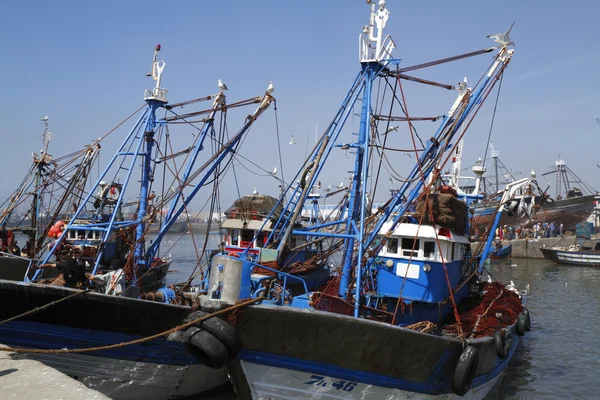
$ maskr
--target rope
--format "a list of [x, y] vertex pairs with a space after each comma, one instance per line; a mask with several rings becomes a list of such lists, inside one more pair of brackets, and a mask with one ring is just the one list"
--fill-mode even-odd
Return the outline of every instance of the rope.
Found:
[[2, 321], [0, 321], [0, 325], [2, 325], [15, 320], [35, 313], [46, 309], [61, 302], [77, 296], [83, 293], [89, 292], [89, 288], [84, 290], [81, 290], [77, 292], [58, 300], [49, 303], [26, 312], [21, 314]]
[[142, 343], [162, 337], [167, 336], [173, 333], [189, 327], [193, 325], [204, 321], [208, 319], [243, 307], [249, 305], [262, 301], [262, 297], [246, 300], [226, 308], [175, 327], [169, 330], [143, 338], [125, 342], [110, 345], [73, 349], [32, 349], [20, 348], [0, 347], [0, 351], [22, 353], [49, 354], [66, 354], [79, 353], [108, 350]]

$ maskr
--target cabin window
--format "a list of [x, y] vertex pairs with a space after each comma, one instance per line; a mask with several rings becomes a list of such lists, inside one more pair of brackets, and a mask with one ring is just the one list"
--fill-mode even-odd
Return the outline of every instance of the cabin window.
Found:
[[264, 245], [266, 233], [260, 232], [262, 233], [259, 233], [257, 238], [256, 241], [256, 246], [261, 248], [265, 246]]
[[424, 257], [427, 258], [435, 258], [435, 242], [425, 241], [424, 244]]
[[241, 246], [246, 246], [252, 242], [254, 238], [254, 231], [246, 229], [243, 229], [241, 233]]
[[387, 248], [386, 253], [389, 254], [397, 254], [398, 252], [398, 239], [396, 238], [389, 238], [387, 242]]
[[413, 256], [414, 257], [418, 257], [419, 253], [420, 242], [419, 239], [407, 238], [403, 238], [402, 241], [402, 256], [409, 257]]
[[455, 258], [455, 245], [457, 244], [453, 243], [452, 244], [452, 251], [450, 260], [454, 260]]
[[235, 229], [233, 230], [231, 230], [231, 245], [233, 245], [237, 246], [239, 243], [239, 230]]

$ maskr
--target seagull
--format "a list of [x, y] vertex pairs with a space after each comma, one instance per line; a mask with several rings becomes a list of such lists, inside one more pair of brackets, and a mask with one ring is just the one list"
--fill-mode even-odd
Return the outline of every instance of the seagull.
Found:
[[392, 185], [395, 183], [393, 178], [391, 176], [389, 179], [389, 183]]
[[221, 91], [228, 90], [228, 87], [223, 83], [221, 79], [219, 79], [218, 82], [218, 87]]
[[509, 36], [514, 24], [516, 21], [511, 24], [511, 25], [509, 29], [504, 33], [489, 35], [486, 37], [489, 38], [494, 39], [494, 41], [503, 47], [507, 47], [511, 45], [515, 46], [514, 45], [514, 43], [510, 38], [510, 36]]
[[487, 280], [488, 283], [493, 283], [493, 282], [490, 275], [488, 275]]
[[[44, 116], [46, 117], [41, 118], [41, 121], [45, 122], [48, 121], [48, 115]], [[597, 119], [598, 121], [598, 118]]]
[[566, 281], [565, 284], [564, 282], [562, 286], [567, 286], [567, 285]]
[[292, 134], [290, 140], [289, 144], [292, 145], [297, 143], [294, 136]]
[[274, 168], [271, 173], [272, 175], [276, 175], [277, 173], [277, 167], [274, 167]]
[[342, 182], [341, 182], [338, 187], [339, 188], [343, 188], [344, 187], [344, 183]]
[[517, 264], [511, 264], [511, 267], [517, 267]]
[[600, 125], [600, 117], [595, 117], [596, 122]]
[[258, 188], [254, 187], [253, 192], [254, 195], [257, 195], [258, 193], [257, 189]]
[[274, 90], [274, 86], [271, 80], [269, 83], [269, 85], [266, 91], [267, 94], [271, 94]]

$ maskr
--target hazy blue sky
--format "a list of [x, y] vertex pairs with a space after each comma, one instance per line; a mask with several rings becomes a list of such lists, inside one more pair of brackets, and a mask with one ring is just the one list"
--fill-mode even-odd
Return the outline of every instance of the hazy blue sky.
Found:
[[[302, 161], [307, 135], [314, 138], [315, 122], [322, 128], [330, 121], [358, 70], [357, 38], [370, 13], [363, 0], [298, 1], [294, 0], [133, 2], [108, 0], [99, 2], [35, 1], [4, 2], [0, 29], [1, 67], [2, 77], [0, 101], [3, 124], [0, 128], [1, 197], [13, 191], [31, 162], [31, 152], [41, 149], [42, 116], [50, 115], [50, 128], [54, 135], [50, 152], [57, 155], [68, 153], [102, 135], [143, 103], [143, 90], [154, 85], [144, 74], [149, 70], [153, 48], [158, 43], [162, 44], [161, 58], [167, 62], [163, 82], [172, 103], [217, 92], [216, 81], [221, 78], [229, 87], [228, 102], [262, 94], [271, 79], [274, 84], [287, 175]], [[593, 118], [599, 115], [600, 3], [589, 1], [503, 1], [500, 6], [495, 2], [465, 1], [412, 1], [388, 0], [390, 18], [387, 29], [398, 45], [395, 55], [409, 65], [484, 48], [493, 44], [485, 35], [504, 31], [516, 20], [511, 37], [516, 42], [515, 55], [504, 77], [492, 139], [504, 163], [515, 171], [547, 172], [559, 155], [586, 181], [600, 190], [599, 163], [600, 127]], [[244, 145], [243, 153], [268, 170], [278, 165], [274, 144], [275, 120], [271, 109]], [[492, 59], [487, 55], [416, 75], [454, 84], [467, 75], [474, 83]], [[465, 147], [465, 167], [485, 152], [493, 101], [492, 97], [470, 130]], [[407, 101], [414, 114], [436, 115], [448, 111], [456, 93], [440, 91], [420, 95], [415, 89]], [[276, 190], [275, 180], [241, 172], [240, 192], [247, 193], [256, 185], [262, 193]], [[343, 175], [323, 177], [331, 184], [338, 183]], [[107, 160], [114, 140], [106, 145], [102, 160]], [[295, 135], [298, 145], [288, 145], [290, 135]], [[543, 182], [555, 183], [552, 177], [539, 179]], [[225, 199], [235, 197], [233, 190]]]

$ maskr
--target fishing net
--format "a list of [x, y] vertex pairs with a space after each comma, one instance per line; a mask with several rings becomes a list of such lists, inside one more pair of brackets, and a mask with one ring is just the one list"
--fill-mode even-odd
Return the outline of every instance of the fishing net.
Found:
[[[466, 337], [473, 338], [493, 335], [496, 330], [512, 325], [523, 311], [523, 306], [520, 298], [518, 294], [508, 289], [503, 285], [497, 282], [491, 283], [484, 283], [481, 289], [483, 295], [471, 299], [465, 304], [459, 306], [460, 319], [462, 324], [462, 330]], [[454, 336], [458, 336], [458, 328], [457, 324], [448, 324], [443, 329], [444, 334]]]

